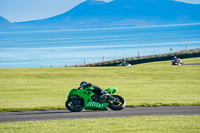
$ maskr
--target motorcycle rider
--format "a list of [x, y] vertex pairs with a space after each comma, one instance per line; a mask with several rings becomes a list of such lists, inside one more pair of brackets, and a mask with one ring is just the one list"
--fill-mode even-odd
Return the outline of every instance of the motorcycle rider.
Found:
[[173, 64], [178, 65], [178, 63], [182, 63], [180, 58], [177, 58], [177, 56], [174, 56], [171, 61], [172, 61]]
[[126, 59], [123, 59], [121, 62], [122, 66], [126, 64]]
[[174, 56], [171, 61], [175, 63], [176, 63], [178, 59], [176, 58], [178, 57]]
[[80, 84], [79, 90], [80, 89], [86, 89], [87, 87], [91, 87], [95, 89], [89, 91], [92, 91], [99, 96], [100, 96], [100, 99], [104, 99], [106, 96], [110, 96], [110, 94], [105, 91], [106, 90], [99, 88], [101, 87], [96, 86], [91, 83], [87, 83], [86, 81], [82, 81]]

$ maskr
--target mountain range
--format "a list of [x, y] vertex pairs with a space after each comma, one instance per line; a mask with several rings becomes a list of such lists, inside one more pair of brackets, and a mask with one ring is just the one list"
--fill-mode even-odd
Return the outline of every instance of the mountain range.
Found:
[[2, 17], [0, 17], [0, 30], [36, 30], [41, 29], [45, 30], [62, 29], [67, 29], [88, 28], [97, 28], [114, 27], [137, 26], [158, 25], [173, 24], [196, 23], [200, 23], [200, 4], [190, 4], [176, 1], [172, 0], [115, 0], [108, 3], [101, 1], [87, 0], [70, 10], [60, 15], [45, 19], [32, 21], [14, 23], [10, 23], [9, 21]]

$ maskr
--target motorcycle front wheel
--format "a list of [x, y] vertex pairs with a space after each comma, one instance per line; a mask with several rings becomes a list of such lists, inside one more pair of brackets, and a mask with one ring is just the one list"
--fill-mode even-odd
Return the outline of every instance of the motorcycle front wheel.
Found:
[[112, 95], [113, 98], [114, 96], [113, 100], [111, 100], [108, 106], [110, 109], [115, 110], [120, 110], [124, 109], [126, 105], [126, 101], [124, 100], [125, 99], [118, 95]]
[[67, 99], [67, 100], [65, 104], [66, 107], [69, 111], [74, 112], [80, 112], [84, 107], [84, 100], [82, 98], [76, 97], [71, 98]]

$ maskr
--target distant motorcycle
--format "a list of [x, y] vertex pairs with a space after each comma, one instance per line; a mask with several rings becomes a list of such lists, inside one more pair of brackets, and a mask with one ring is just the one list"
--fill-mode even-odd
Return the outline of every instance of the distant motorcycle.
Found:
[[177, 56], [173, 57], [171, 61], [172, 61], [172, 65], [183, 65], [183, 62], [181, 62], [181, 59], [176, 57]]
[[128, 63], [127, 64], [126, 59], [123, 59], [120, 64], [115, 65], [118, 66], [130, 66], [132, 65]]
[[84, 108], [90, 110], [107, 110], [108, 108], [108, 107], [113, 110], [122, 110], [126, 105], [126, 101], [121, 96], [117, 95], [112, 95], [116, 92], [117, 88], [113, 87], [111, 87], [106, 90], [105, 91], [111, 95], [104, 97], [106, 98], [101, 99], [100, 96], [89, 90], [93, 90], [92, 86], [87, 88], [82, 90], [83, 89], [75, 88], [73, 89], [69, 92], [67, 101], [66, 101], [65, 105], [67, 109], [73, 112], [78, 112], [84, 109]]
[[131, 66], [131, 64], [127, 63], [122, 64], [122, 63], [115, 65], [118, 66]]

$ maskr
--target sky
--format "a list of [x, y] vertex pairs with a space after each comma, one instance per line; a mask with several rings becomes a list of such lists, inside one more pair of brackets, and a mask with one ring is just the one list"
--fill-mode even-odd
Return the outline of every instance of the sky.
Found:
[[[20, 22], [34, 20], [42, 19], [52, 17], [63, 13], [66, 12], [79, 4], [87, 0], [0, 0], [0, 16], [5, 18], [9, 20], [11, 22]], [[200, 0], [175, 0], [178, 1], [195, 4], [200, 4]], [[100, 1], [102, 1], [109, 2], [113, 0], [97, 0]]]

